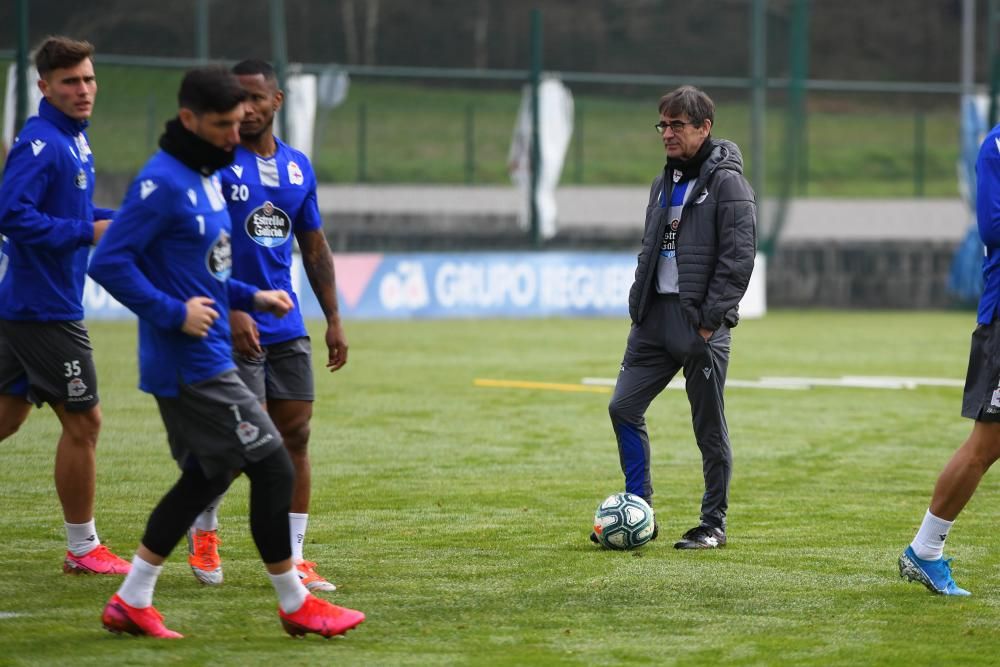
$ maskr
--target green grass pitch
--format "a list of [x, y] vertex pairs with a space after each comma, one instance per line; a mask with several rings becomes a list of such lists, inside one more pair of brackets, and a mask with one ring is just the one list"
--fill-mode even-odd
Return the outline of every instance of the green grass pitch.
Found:
[[[328, 599], [366, 612], [369, 620], [342, 640], [289, 639], [279, 626], [273, 594], [248, 532], [246, 479], [237, 480], [221, 511], [225, 585], [203, 589], [189, 573], [182, 543], [166, 565], [154, 602], [185, 640], [170, 642], [112, 636], [100, 628], [100, 608], [117, 587], [116, 579], [64, 576], [59, 567], [65, 541], [51, 474], [58, 424], [49, 410], [35, 411], [22, 430], [0, 447], [0, 665], [695, 665], [866, 665], [994, 664], [1000, 613], [1000, 560], [997, 556], [998, 477], [988, 475], [948, 540], [958, 582], [975, 594], [969, 599], [944, 599], [898, 579], [895, 560], [919, 525], [937, 474], [971, 426], [958, 416], [961, 389], [932, 387], [903, 390], [827, 388], [793, 391], [730, 388], [726, 404], [735, 455], [728, 547], [716, 552], [677, 552], [672, 540], [696, 522], [701, 487], [700, 464], [683, 392], [665, 391], [649, 411], [661, 539], [635, 552], [600, 551], [587, 540], [592, 512], [601, 498], [623, 487], [604, 394], [475, 387], [476, 377], [573, 384], [588, 376], [615, 377], [629, 326], [622, 320], [458, 321], [440, 322], [348, 322], [350, 363], [333, 377], [323, 372], [317, 355], [318, 400], [312, 438], [314, 496], [306, 553], [340, 587]], [[736, 328], [730, 377], [880, 375], [964, 378], [973, 313], [776, 312]], [[98, 457], [97, 523], [102, 539], [125, 557], [132, 554], [150, 510], [176, 477], [154, 401], [136, 389], [134, 323], [91, 323], [105, 416]], [[322, 340], [319, 324], [311, 324], [314, 341]]]

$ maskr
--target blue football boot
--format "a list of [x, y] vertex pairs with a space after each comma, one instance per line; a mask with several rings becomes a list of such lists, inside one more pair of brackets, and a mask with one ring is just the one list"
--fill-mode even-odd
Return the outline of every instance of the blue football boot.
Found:
[[908, 546], [899, 559], [899, 569], [901, 578], [922, 583], [927, 589], [936, 594], [955, 596], [971, 596], [970, 592], [961, 588], [956, 584], [951, 575], [951, 559], [924, 560], [916, 556], [912, 546]]

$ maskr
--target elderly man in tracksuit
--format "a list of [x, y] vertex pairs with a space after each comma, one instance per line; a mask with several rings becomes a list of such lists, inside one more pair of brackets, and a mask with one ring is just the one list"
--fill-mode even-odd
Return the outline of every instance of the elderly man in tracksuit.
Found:
[[[702, 455], [705, 486], [699, 524], [686, 532], [674, 546], [680, 550], [724, 547], [732, 453], [724, 411], [723, 393], [730, 352], [731, 330], [738, 322], [738, 304], [747, 288], [755, 259], [756, 196], [744, 177], [740, 150], [731, 142], [711, 138], [715, 104], [704, 92], [687, 85], [664, 95], [659, 103], [660, 121], [656, 126], [668, 155], [665, 170], [653, 182], [647, 209], [642, 248], [628, 302], [632, 325], [609, 411], [617, 440], [627, 492], [641, 496], [652, 505], [653, 489], [650, 476], [650, 448], [645, 419], [646, 409], [679, 370], [683, 370], [696, 440]], [[668, 410], [680, 413], [674, 404]]]

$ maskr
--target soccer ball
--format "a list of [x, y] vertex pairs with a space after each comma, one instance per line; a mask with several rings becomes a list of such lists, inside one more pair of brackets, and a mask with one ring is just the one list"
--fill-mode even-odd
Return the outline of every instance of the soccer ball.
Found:
[[594, 531], [603, 546], [617, 550], [627, 550], [640, 547], [650, 540], [654, 531], [654, 511], [641, 497], [628, 493], [616, 493], [605, 499], [597, 508], [594, 518]]

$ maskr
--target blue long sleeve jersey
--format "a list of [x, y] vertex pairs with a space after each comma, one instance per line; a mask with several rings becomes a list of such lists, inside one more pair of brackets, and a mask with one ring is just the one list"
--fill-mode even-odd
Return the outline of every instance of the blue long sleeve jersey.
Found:
[[[217, 172], [206, 178], [162, 150], [152, 157], [130, 186], [119, 211], [91, 257], [89, 274], [139, 317], [140, 389], [158, 396], [170, 397], [178, 395], [179, 385], [199, 382], [235, 367], [232, 358], [228, 313], [230, 307], [251, 311], [256, 288], [232, 279], [231, 225]], [[180, 331], [186, 316], [186, 300], [198, 296], [210, 297], [219, 315], [205, 338], [195, 338]]]
[[236, 148], [234, 163], [220, 173], [233, 227], [233, 276], [242, 281], [267, 289], [282, 289], [290, 293], [296, 308], [281, 319], [269, 313], [253, 313], [263, 345], [275, 344], [305, 336], [306, 332], [291, 278], [293, 235], [322, 228], [322, 220], [318, 210], [315, 174], [306, 156], [276, 138], [277, 151], [272, 158], [263, 158], [240, 146]]
[[70, 118], [42, 99], [38, 114], [26, 122], [8, 156], [0, 189], [0, 233], [4, 238], [0, 250], [0, 319], [35, 321], [72, 321], [84, 319], [82, 298], [89, 248], [93, 240], [95, 220], [112, 218], [114, 210], [93, 207], [94, 161], [85, 130], [89, 123]]
[[983, 262], [983, 276], [984, 286], [978, 309], [977, 322], [983, 324], [989, 324], [996, 316], [997, 309], [1000, 304], [1000, 124], [990, 131], [980, 148], [976, 164], [977, 183], [976, 208], [979, 235], [986, 247]]

